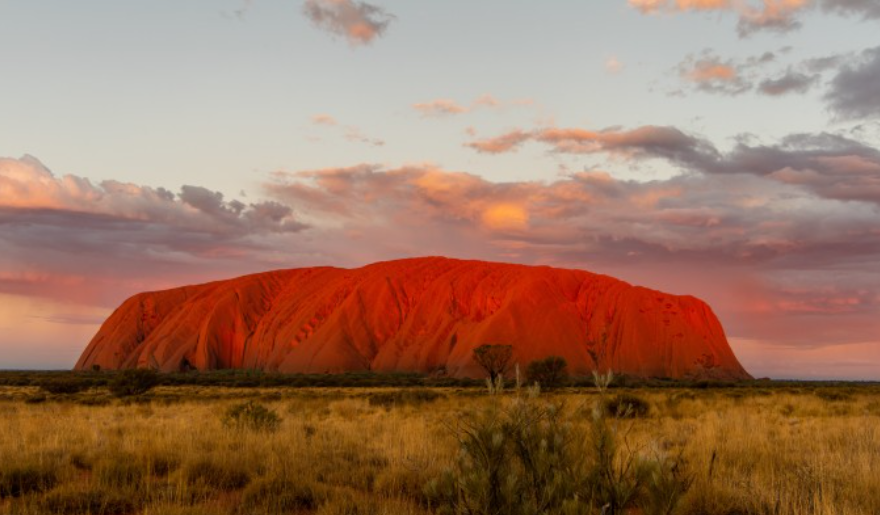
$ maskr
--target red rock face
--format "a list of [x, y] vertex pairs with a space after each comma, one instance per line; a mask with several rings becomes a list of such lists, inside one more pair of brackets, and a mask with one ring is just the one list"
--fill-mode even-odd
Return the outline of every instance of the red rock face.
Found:
[[474, 348], [484, 344], [512, 344], [515, 361], [522, 365], [552, 355], [566, 358], [571, 374], [587, 374], [596, 369], [648, 377], [742, 379], [750, 377], [732, 353], [721, 326], [707, 304], [693, 297], [669, 295], [584, 271], [438, 258], [418, 258], [378, 263], [354, 270], [323, 267], [268, 272], [224, 281], [135, 295], [123, 303], [107, 320], [82, 354], [75, 369], [153, 367], [163, 370], [242, 368], [282, 372], [409, 371], [478, 377], [483, 375], [472, 359]]

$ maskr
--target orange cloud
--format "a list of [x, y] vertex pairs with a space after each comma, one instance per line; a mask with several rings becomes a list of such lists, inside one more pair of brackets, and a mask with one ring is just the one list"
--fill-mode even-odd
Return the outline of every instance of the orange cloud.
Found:
[[460, 104], [454, 100], [442, 98], [420, 103], [413, 104], [412, 108], [419, 112], [424, 116], [442, 116], [462, 114], [471, 112], [479, 108], [490, 108], [494, 109], [503, 108], [509, 106], [524, 106], [531, 105], [535, 102], [530, 99], [519, 99], [507, 102], [502, 102], [490, 94], [483, 94], [472, 102], [469, 107]]
[[629, 4], [644, 13], [654, 13], [663, 10], [676, 10], [680, 11], [695, 10], [715, 10], [730, 9], [733, 3], [729, 0], [629, 0]]
[[383, 34], [395, 17], [381, 8], [367, 3], [354, 0], [306, 0], [302, 8], [303, 14], [312, 21], [315, 26], [332, 34], [345, 37], [352, 46], [369, 44], [375, 39]]
[[785, 31], [790, 30], [798, 26], [797, 16], [804, 10], [814, 3], [810, 0], [761, 0], [756, 2], [723, 0], [629, 0], [629, 4], [644, 14], [652, 14], [660, 12], [713, 11], [728, 11], [735, 12], [739, 17], [739, 25], [738, 29], [741, 36], [747, 35], [755, 31], [765, 29]]
[[467, 143], [466, 146], [473, 148], [479, 152], [495, 154], [508, 152], [517, 148], [523, 143], [532, 138], [531, 134], [518, 129], [493, 138], [477, 140]]
[[706, 82], [718, 80], [727, 81], [735, 80], [737, 76], [737, 70], [731, 66], [708, 60], [702, 60], [697, 62], [693, 68], [687, 72], [686, 77], [695, 82]]
[[484, 225], [492, 230], [504, 231], [513, 230], [519, 231], [527, 229], [529, 216], [527, 211], [523, 206], [506, 203], [491, 205], [482, 212], [481, 218]]
[[412, 107], [421, 113], [426, 116], [435, 116], [466, 113], [470, 110], [460, 105], [453, 100], [447, 99], [436, 99], [427, 102], [414, 104]]

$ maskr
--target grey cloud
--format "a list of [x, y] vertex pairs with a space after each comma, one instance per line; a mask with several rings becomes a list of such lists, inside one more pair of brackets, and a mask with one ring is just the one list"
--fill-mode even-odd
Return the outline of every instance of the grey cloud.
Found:
[[646, 126], [630, 130], [618, 130], [592, 131], [574, 128], [565, 129], [555, 128], [526, 132], [518, 130], [492, 138], [473, 141], [466, 144], [478, 151], [492, 153], [511, 152], [526, 141], [534, 141], [548, 145], [555, 152], [571, 154], [591, 154], [606, 153], [633, 160], [650, 158], [663, 159], [688, 171], [703, 174], [749, 174], [769, 177], [778, 182], [794, 185], [830, 199], [863, 201], [880, 205], [880, 151], [864, 143], [838, 135], [828, 133], [791, 135], [772, 145], [751, 144], [744, 138], [729, 152], [721, 152], [709, 141], [683, 132], [673, 127]]
[[822, 9], [828, 12], [835, 12], [839, 14], [860, 16], [866, 19], [880, 19], [880, 3], [876, 0], [822, 0]]
[[819, 75], [808, 75], [790, 70], [783, 75], [774, 79], [766, 79], [760, 82], [757, 90], [766, 95], [773, 96], [785, 95], [791, 93], [805, 93], [815, 85], [819, 78]]
[[839, 117], [845, 119], [868, 119], [880, 116], [880, 58], [880, 46], [863, 52], [861, 56], [843, 68], [831, 81], [829, 90], [825, 96], [831, 110]]

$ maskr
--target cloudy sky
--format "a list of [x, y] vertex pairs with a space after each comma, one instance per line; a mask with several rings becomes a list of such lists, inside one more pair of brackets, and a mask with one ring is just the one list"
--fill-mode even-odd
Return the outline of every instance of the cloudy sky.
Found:
[[160, 0], [129, 2], [112, 0], [0, 0], [0, 218], [0, 368], [69, 368], [112, 308], [133, 293], [272, 269], [317, 265], [358, 266], [378, 260], [434, 255], [583, 268], [665, 291], [700, 296], [714, 307], [738, 356], [753, 376], [880, 379], [880, 0], [624, 0], [539, 2], [507, 0], [420, 2], [397, 0]]

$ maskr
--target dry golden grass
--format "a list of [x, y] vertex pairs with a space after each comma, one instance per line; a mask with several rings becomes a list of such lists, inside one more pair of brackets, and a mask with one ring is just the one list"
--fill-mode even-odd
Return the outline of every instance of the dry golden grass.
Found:
[[[156, 389], [145, 402], [112, 401], [101, 389], [36, 403], [25, 402], [39, 394], [32, 388], [4, 388], [0, 393], [0, 514], [169, 514], [173, 515], [302, 513], [307, 514], [431, 514], [423, 492], [425, 484], [454, 463], [458, 450], [449, 426], [465, 411], [491, 401], [477, 390], [438, 390], [441, 397], [390, 402], [387, 395], [371, 403], [369, 397], [382, 389], [249, 389], [166, 387]], [[650, 403], [647, 417], [618, 422], [633, 449], [643, 453], [681, 455], [694, 482], [677, 510], [681, 514], [851, 515], [880, 513], [880, 392], [867, 388], [812, 390], [742, 388], [729, 390], [637, 390], [632, 392]], [[284, 418], [276, 432], [238, 430], [223, 425], [222, 418], [229, 406], [254, 397]], [[542, 394], [565, 402], [566, 414], [573, 424], [586, 426], [596, 395], [587, 390]]]

